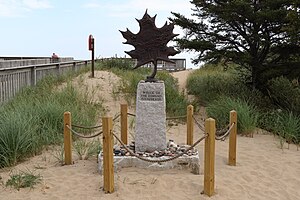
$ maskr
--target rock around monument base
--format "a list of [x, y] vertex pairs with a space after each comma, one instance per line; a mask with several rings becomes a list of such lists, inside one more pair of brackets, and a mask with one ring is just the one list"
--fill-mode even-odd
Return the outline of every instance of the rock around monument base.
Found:
[[[147, 162], [139, 159], [139, 158], [132, 156], [114, 156], [114, 171], [118, 171], [122, 168], [133, 167], [145, 169], [158, 170], [174, 169], [185, 170], [189, 170], [192, 172], [191, 173], [199, 175], [200, 173], [200, 162], [199, 155], [198, 153], [194, 155], [184, 155], [174, 160], [166, 162], [156, 163]], [[101, 175], [103, 172], [103, 161], [102, 152], [101, 152], [98, 157], [98, 170]], [[155, 157], [151, 158], [147, 158], [150, 159], [156, 160], [159, 159], [164, 160], [170, 158], [170, 156], [164, 156], [157, 158]]]

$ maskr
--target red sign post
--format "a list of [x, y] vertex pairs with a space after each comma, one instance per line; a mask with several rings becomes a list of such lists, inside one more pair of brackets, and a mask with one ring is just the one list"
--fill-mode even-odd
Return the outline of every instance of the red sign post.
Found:
[[92, 58], [91, 57], [92, 63], [92, 73], [91, 77], [94, 78], [94, 62], [95, 64], [94, 57], [94, 49], [95, 45], [94, 43], [94, 39], [92, 35], [89, 35], [88, 42], [88, 47], [92, 54], [91, 56]]

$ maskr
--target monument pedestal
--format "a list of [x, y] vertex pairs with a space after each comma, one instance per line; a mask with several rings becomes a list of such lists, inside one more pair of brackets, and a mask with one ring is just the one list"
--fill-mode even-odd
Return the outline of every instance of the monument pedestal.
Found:
[[137, 91], [136, 112], [135, 140], [135, 152], [150, 152], [162, 150], [166, 149], [166, 113], [165, 90], [165, 86], [163, 81], [155, 82], [150, 82], [140, 81], [138, 85]]
[[[199, 175], [200, 173], [200, 161], [199, 154], [198, 152], [194, 155], [184, 155], [174, 160], [173, 160], [166, 162], [156, 163], [146, 162], [136, 157], [132, 156], [114, 156], [114, 171], [118, 171], [122, 169], [123, 168], [134, 167], [143, 169], [160, 170], [176, 169], [183, 170], [189, 170], [192, 172], [191, 173]], [[101, 151], [98, 157], [98, 171], [101, 175], [103, 172], [103, 156]], [[155, 158], [148, 157], [148, 159], [152, 159], [155, 160], [159, 159], [164, 160], [170, 158], [169, 156], [163, 156], [158, 158], [154, 157]]]
[[[193, 174], [200, 174], [200, 163], [199, 154], [196, 149], [192, 154], [191, 152], [181, 156], [179, 158], [165, 162], [163, 160], [169, 159], [176, 155], [176, 154], [170, 156], [166, 155], [157, 157], [151, 157], [150, 153], [156, 151], [168, 152], [172, 154], [170, 149], [167, 149], [166, 136], [166, 118], [165, 87], [164, 82], [149, 82], [141, 81], [138, 85], [137, 93], [136, 112], [135, 139], [134, 149], [137, 154], [142, 155], [149, 160], [160, 160], [163, 162], [146, 162], [134, 156], [129, 156], [127, 151], [123, 157], [120, 152], [114, 154], [114, 171], [118, 170], [123, 167], [133, 167], [150, 169], [154, 170], [171, 169], [175, 168], [178, 169], [190, 169]], [[98, 158], [99, 171], [102, 175], [103, 169], [103, 156], [101, 151]]]

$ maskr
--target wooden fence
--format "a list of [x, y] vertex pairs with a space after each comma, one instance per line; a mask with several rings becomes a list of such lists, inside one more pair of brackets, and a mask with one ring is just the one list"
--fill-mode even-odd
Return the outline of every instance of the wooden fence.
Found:
[[[186, 70], [186, 59], [181, 59], [171, 58], [173, 59], [169, 59], [175, 63], [172, 63], [159, 60], [157, 64], [157, 68], [158, 70], [175, 71], [179, 71]], [[142, 67], [153, 67], [153, 63], [148, 63], [150, 64], [146, 64]]]
[[73, 57], [61, 57], [57, 58], [47, 57], [0, 57], [0, 68], [7, 68], [23, 66], [36, 65], [47, 64], [61, 62], [72, 62], [74, 61]]
[[[137, 154], [126, 149], [126, 146], [128, 142], [128, 124], [127, 115], [136, 116], [133, 114], [128, 113], [128, 108], [127, 104], [121, 104], [120, 115], [114, 118], [110, 117], [102, 117], [102, 125], [91, 127], [85, 127], [81, 125], [75, 125], [73, 126], [88, 129], [102, 127], [102, 131], [92, 136], [87, 136], [78, 133], [72, 129], [71, 112], [64, 112], [64, 157], [66, 165], [73, 165], [72, 156], [72, 135], [73, 133], [79, 137], [86, 138], [98, 137], [101, 134], [103, 134], [103, 185], [104, 183], [103, 190], [107, 193], [114, 193], [114, 153], [113, 148], [114, 144], [114, 138], [118, 140], [120, 143], [131, 155], [141, 159]], [[216, 124], [215, 119], [209, 118], [205, 120], [204, 132], [204, 136], [195, 142], [193, 140], [194, 128], [194, 121], [198, 124], [197, 120], [193, 116], [193, 106], [189, 105], [187, 108], [187, 112], [186, 116], [172, 117], [168, 119], [177, 119], [186, 117], [187, 131], [187, 144], [189, 144], [190, 148], [194, 148], [198, 144], [205, 138], [204, 151], [204, 175], [203, 194], [208, 195], [209, 197], [215, 194], [215, 140], [221, 140], [229, 135], [229, 144], [228, 165], [232, 166], [236, 166], [237, 135], [237, 113], [235, 110], [230, 111], [230, 127], [224, 135], [216, 137]], [[113, 122], [121, 116], [120, 126], [121, 130], [121, 139], [116, 136], [113, 132]], [[156, 163], [167, 162], [168, 158], [165, 160], [150, 159], [151, 163], [158, 162]], [[148, 161], [150, 160], [144, 157], [143, 161]], [[172, 157], [172, 159], [176, 159], [178, 155]]]
[[[176, 58], [172, 58], [170, 59], [173, 63], [158, 60], [157, 67], [158, 70], [164, 70], [172, 72], [173, 71], [179, 71], [186, 70], [186, 59]], [[132, 62], [132, 68], [137, 65], [137, 61], [136, 59], [128, 58], [116, 57], [112, 57], [110, 58], [99, 58], [95, 60], [98, 62], [102, 62], [114, 60], [123, 61], [128, 61]], [[146, 67], [153, 68], [153, 63], [149, 63], [142, 66], [143, 67], [148, 68]]]
[[58, 76], [64, 74], [69, 71], [76, 71], [81, 68], [86, 66], [91, 61], [87, 60], [83, 61], [79, 61], [65, 62], [45, 64], [35, 65], [24, 66], [8, 68], [0, 68], [0, 104], [7, 101], [15, 96], [22, 88], [30, 86], [34, 86], [40, 80], [49, 75], [56, 75]]

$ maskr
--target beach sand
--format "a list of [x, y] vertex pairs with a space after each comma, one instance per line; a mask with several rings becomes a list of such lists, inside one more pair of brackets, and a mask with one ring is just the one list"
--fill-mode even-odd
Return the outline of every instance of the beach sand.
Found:
[[[203, 155], [204, 145], [202, 141], [197, 147], [200, 153], [200, 175], [193, 174], [188, 170], [153, 170], [133, 168], [123, 168], [115, 173], [115, 192], [106, 195], [103, 191], [103, 176], [98, 173], [97, 158], [93, 156], [87, 160], [79, 160], [74, 153], [74, 165], [61, 166], [56, 158], [59, 152], [59, 147], [51, 147], [40, 155], [31, 158], [11, 168], [0, 169], [0, 199], [7, 200], [27, 199], [46, 200], [59, 199], [63, 200], [100, 199], [114, 200], [119, 199], [129, 200], [140, 199], [192, 200], [196, 199], [241, 200], [247, 199], [256, 200], [295, 200], [300, 199], [300, 153], [295, 145], [290, 145], [288, 150], [286, 143], [281, 150], [279, 139], [271, 134], [262, 130], [257, 130], [253, 138], [238, 136], [237, 141], [237, 166], [227, 166], [228, 152], [228, 140], [222, 141], [216, 141], [215, 170], [215, 194], [211, 197], [200, 194], [203, 190]], [[89, 90], [97, 94], [94, 101], [102, 101], [107, 106], [108, 114], [113, 116], [119, 112], [119, 103], [124, 101], [123, 96], [114, 97], [116, 82], [120, 79], [109, 72], [96, 71], [94, 80], [87, 75], [82, 76], [79, 84], [85, 87], [92, 85], [93, 89]], [[29, 170], [43, 177], [42, 183], [32, 189], [24, 188], [17, 190], [4, 186], [10, 174], [21, 170]], [[168, 129], [167, 138], [172, 139], [179, 144], [186, 143], [186, 127], [183, 123]], [[190, 71], [174, 72], [175, 77], [179, 78], [180, 87], [184, 90], [185, 79]], [[203, 136], [203, 132], [195, 125], [194, 141]], [[198, 118], [199, 120], [204, 117], [202, 113]], [[131, 113], [135, 111], [130, 108]]]

